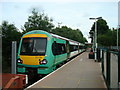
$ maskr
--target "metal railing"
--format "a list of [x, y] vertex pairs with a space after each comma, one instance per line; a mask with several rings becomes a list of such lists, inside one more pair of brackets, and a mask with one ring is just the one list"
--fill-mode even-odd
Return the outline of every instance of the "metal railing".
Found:
[[97, 57], [98, 60], [101, 61], [102, 65], [101, 63], [102, 67], [101, 65], [102, 69], [102, 72], [108, 88], [110, 89], [113, 88], [120, 89], [120, 50], [119, 52], [120, 48], [119, 50], [117, 49], [116, 51], [116, 47], [109, 48], [107, 47], [108, 48], [103, 47], [105, 48], [101, 47], [103, 48], [98, 48]]

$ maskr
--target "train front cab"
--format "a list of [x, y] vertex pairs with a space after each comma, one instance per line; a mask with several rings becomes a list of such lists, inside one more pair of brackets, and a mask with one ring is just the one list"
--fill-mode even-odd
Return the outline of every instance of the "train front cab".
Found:
[[33, 31], [29, 32], [22, 37], [19, 47], [17, 60], [18, 64], [17, 62], [17, 72], [20, 73], [30, 73], [34, 72], [38, 74], [47, 74], [53, 71], [54, 67], [53, 68], [54, 58], [54, 54], [53, 56], [51, 48], [53, 40], [53, 39], [49, 33], [42, 31], [36, 30], [38, 31]]

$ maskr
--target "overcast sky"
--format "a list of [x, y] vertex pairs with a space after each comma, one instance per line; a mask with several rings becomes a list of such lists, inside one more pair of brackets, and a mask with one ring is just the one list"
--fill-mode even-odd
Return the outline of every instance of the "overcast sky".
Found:
[[15, 25], [18, 29], [22, 29], [21, 28], [27, 20], [28, 16], [31, 15], [31, 9], [34, 8], [38, 8], [38, 10], [39, 12], [44, 11], [44, 13], [48, 15], [48, 17], [52, 18], [53, 20], [54, 25], [58, 26], [58, 22], [60, 23], [62, 22], [61, 26], [66, 25], [74, 29], [80, 29], [86, 38], [88, 39], [89, 33], [90, 30], [94, 22], [94, 20], [89, 20], [90, 17], [101, 17], [107, 21], [109, 27], [112, 28], [116, 28], [118, 24], [118, 0], [105, 0], [105, 2], [101, 0], [96, 0], [98, 1], [92, 0], [89, 1], [89, 2], [86, 0], [82, 1], [76, 0], [39, 0], [25, 0], [27, 1], [22, 0], [18, 2], [19, 1], [13, 0], [9, 0], [9, 2], [6, 0], [2, 0], [0, 3], [0, 15], [2, 15], [2, 17], [0, 17], [0, 23], [4, 20], [6, 20], [11, 23], [15, 24]]

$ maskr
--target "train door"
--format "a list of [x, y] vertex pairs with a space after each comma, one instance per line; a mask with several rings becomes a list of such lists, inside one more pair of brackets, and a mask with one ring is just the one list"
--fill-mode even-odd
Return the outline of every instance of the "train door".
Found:
[[70, 57], [70, 46], [69, 41], [66, 41], [66, 46], [67, 58], [68, 60]]
[[52, 50], [54, 57], [54, 65], [56, 62], [56, 58], [57, 53], [56, 49], [57, 51], [56, 42], [55, 40], [52, 45]]

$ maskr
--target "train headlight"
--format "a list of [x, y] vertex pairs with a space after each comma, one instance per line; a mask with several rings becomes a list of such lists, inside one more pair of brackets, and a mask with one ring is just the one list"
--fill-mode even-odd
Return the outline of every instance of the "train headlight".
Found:
[[20, 59], [18, 59], [17, 62], [22, 64], [24, 62]]
[[45, 59], [43, 59], [43, 60], [38, 63], [40, 64], [47, 64], [47, 60]]

